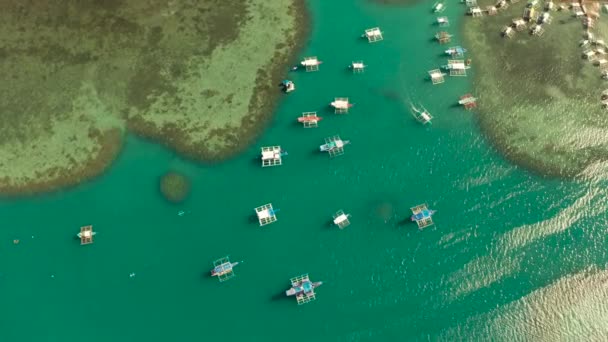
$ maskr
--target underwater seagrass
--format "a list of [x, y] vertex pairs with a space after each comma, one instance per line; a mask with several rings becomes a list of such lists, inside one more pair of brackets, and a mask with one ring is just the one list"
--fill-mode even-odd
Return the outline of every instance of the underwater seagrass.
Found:
[[[302, 0], [168, 0], [46, 0], [4, 0], [0, 4], [0, 70], [4, 80], [0, 88], [0, 194], [16, 194], [40, 192], [78, 183], [102, 172], [121, 150], [125, 132], [130, 131], [160, 142], [192, 158], [207, 161], [222, 159], [235, 153], [248, 144], [271, 114], [277, 93], [274, 88], [306, 30]], [[258, 49], [261, 41], [268, 49]]]
[[160, 183], [160, 190], [163, 195], [168, 201], [176, 203], [183, 201], [186, 198], [190, 191], [190, 183], [186, 176], [180, 173], [176, 172], [169, 172], [162, 176]]

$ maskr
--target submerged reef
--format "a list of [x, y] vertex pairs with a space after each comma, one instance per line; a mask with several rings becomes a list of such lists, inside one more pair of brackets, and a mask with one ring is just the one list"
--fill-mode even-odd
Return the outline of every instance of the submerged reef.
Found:
[[134, 1], [114, 0], [58, 0], [40, 1], [7, 0], [0, 4], [0, 70], [4, 79], [0, 89], [0, 194], [34, 193], [78, 183], [103, 171], [122, 149], [124, 135], [129, 131], [154, 139], [197, 160], [211, 161], [228, 157], [246, 146], [271, 114], [278, 93], [275, 87], [307, 32], [306, 11], [303, 0], [233, 0]]
[[190, 189], [190, 183], [186, 176], [176, 172], [168, 172], [161, 178], [160, 183], [160, 190], [164, 197], [169, 201], [174, 203], [178, 203], [182, 201], [186, 198], [189, 193]]
[[[592, 162], [608, 159], [608, 117], [601, 104], [601, 93], [608, 85], [602, 78], [600, 63], [583, 59], [583, 53], [588, 50], [602, 49], [600, 37], [608, 37], [608, 24], [598, 20], [590, 29], [585, 28], [585, 16], [576, 17], [570, 3], [560, 8], [561, 3], [538, 2], [535, 7], [537, 14], [528, 19], [525, 14], [526, 8], [532, 8], [525, 1], [515, 2], [503, 1], [505, 5], [499, 8], [496, 15], [487, 15], [486, 8], [496, 5], [494, 1], [479, 0], [477, 5], [485, 11], [482, 17], [468, 17], [463, 27], [464, 40], [474, 62], [474, 91], [479, 100], [478, 115], [481, 128], [500, 151], [513, 162], [547, 176], [571, 177], [576, 175]], [[523, 19], [522, 27], [515, 28], [517, 19]], [[535, 26], [541, 22], [540, 29]]]

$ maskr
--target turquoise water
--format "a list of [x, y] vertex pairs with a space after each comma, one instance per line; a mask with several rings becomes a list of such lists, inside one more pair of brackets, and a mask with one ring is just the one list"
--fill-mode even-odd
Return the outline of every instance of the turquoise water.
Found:
[[[416, 340], [540, 340], [561, 332], [565, 336], [606, 336], [607, 308], [596, 304], [608, 299], [607, 264], [605, 171], [599, 166], [576, 182], [539, 178], [504, 161], [478, 132], [474, 114], [453, 106], [469, 86], [469, 78], [449, 78], [444, 85], [433, 86], [426, 79], [427, 71], [444, 64], [443, 47], [431, 41], [436, 29], [429, 3], [411, 8], [379, 7], [364, 1], [332, 1], [310, 0], [313, 23], [312, 37], [302, 56], [315, 55], [324, 62], [319, 72], [290, 74], [298, 89], [281, 101], [273, 121], [256, 143], [239, 157], [217, 165], [200, 165], [180, 158], [157, 144], [130, 137], [116, 163], [104, 176], [72, 189], [37, 197], [0, 202], [3, 221], [0, 238], [0, 338], [5, 341], [197, 341], [213, 339], [221, 341], [393, 341]], [[180, 170], [192, 179], [192, 194], [183, 205], [170, 205], [158, 194], [159, 177], [169, 170]], [[294, 298], [283, 297], [290, 278], [308, 272], [312, 281], [323, 281], [315, 302], [298, 307]], [[434, 226], [421, 232], [408, 221], [410, 207], [425, 202], [436, 211]], [[236, 277], [223, 283], [207, 276], [214, 260], [226, 255], [242, 263], [235, 268]], [[289, 152], [282, 166], [261, 169], [258, 148], [277, 144]], [[325, 138], [337, 134], [351, 142], [343, 156], [333, 159], [317, 151]], [[252, 218], [254, 208], [270, 202], [279, 210], [278, 221], [261, 229]], [[407, 111], [407, 101], [421, 102], [435, 117], [432, 125], [420, 126]], [[336, 116], [327, 107], [334, 97], [345, 96], [355, 104], [348, 115]], [[304, 111], [316, 111], [324, 118], [317, 129], [304, 129], [295, 120]], [[386, 40], [372, 45], [358, 38], [365, 28], [381, 26]], [[80, 246], [74, 235], [88, 223], [98, 232], [93, 245]], [[340, 208], [351, 215], [352, 225], [341, 231], [330, 224], [332, 216]], [[456, 34], [464, 7], [450, 3], [446, 12]], [[355, 59], [370, 65], [364, 74], [354, 75], [346, 68]]]

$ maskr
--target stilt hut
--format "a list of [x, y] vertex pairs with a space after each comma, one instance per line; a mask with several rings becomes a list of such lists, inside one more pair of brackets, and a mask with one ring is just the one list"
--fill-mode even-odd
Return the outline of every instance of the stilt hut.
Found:
[[445, 73], [441, 72], [441, 70], [439, 69], [435, 69], [428, 72], [433, 85], [440, 84], [445, 82], [444, 75], [445, 77]]
[[487, 14], [491, 16], [496, 15], [498, 12], [497, 8], [494, 6], [487, 6], [486, 9]]
[[599, 67], [600, 69], [605, 70], [608, 65], [608, 60], [602, 58], [594, 61], [594, 65]]
[[439, 31], [435, 36], [435, 37], [440, 44], [450, 43], [452, 35], [445, 31]]
[[301, 65], [305, 67], [307, 72], [317, 71], [319, 70], [319, 66], [322, 62], [318, 60], [316, 56], [312, 56], [314, 57], [306, 57], [301, 63]]
[[369, 43], [377, 42], [383, 40], [383, 36], [382, 33], [378, 27], [375, 28], [371, 28], [366, 30], [363, 36], [367, 38]]
[[530, 33], [535, 36], [539, 36], [539, 37], [543, 35], [544, 33], [544, 28], [541, 26], [543, 25], [534, 25], [531, 30]]
[[593, 61], [595, 58], [595, 51], [591, 50], [587, 50], [582, 53], [583, 58]]
[[511, 26], [506, 26], [502, 29], [501, 33], [503, 37], [510, 38], [514, 35], [515, 31]]
[[526, 22], [521, 18], [515, 18], [517, 19], [513, 19], [512, 23], [514, 28], [518, 31], [522, 31], [526, 29]]
[[473, 7], [469, 9], [469, 14], [473, 17], [482, 17], [483, 15], [483, 13], [480, 7]]
[[503, 10], [508, 8], [509, 6], [508, 2], [505, 0], [498, 0], [495, 5], [496, 8], [499, 9]]
[[554, 10], [555, 6], [553, 2], [551, 1], [549, 1], [545, 3], [545, 11], [550, 11]]
[[537, 18], [537, 14], [536, 11], [534, 7], [526, 7], [524, 10], [523, 16], [524, 20], [528, 21], [529, 22], [535, 22]]

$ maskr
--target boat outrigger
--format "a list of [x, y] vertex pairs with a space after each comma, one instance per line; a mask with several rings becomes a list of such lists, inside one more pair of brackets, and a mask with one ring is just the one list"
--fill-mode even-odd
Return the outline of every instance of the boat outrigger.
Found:
[[316, 295], [314, 289], [322, 285], [324, 282], [312, 282], [309, 278], [308, 274], [304, 274], [290, 279], [291, 284], [291, 288], [286, 291], [286, 296], [295, 296], [297, 300], [298, 305], [307, 303], [316, 299]]
[[235, 276], [233, 269], [235, 266], [239, 265], [239, 262], [230, 262], [229, 257], [227, 256], [217, 260], [213, 262], [214, 267], [211, 271], [211, 276], [217, 276], [220, 282], [228, 280]]
[[412, 104], [410, 104], [410, 110], [412, 114], [416, 119], [418, 121], [423, 124], [431, 123], [432, 118], [433, 118], [431, 114], [421, 105], [419, 106], [423, 109], [418, 108]]

